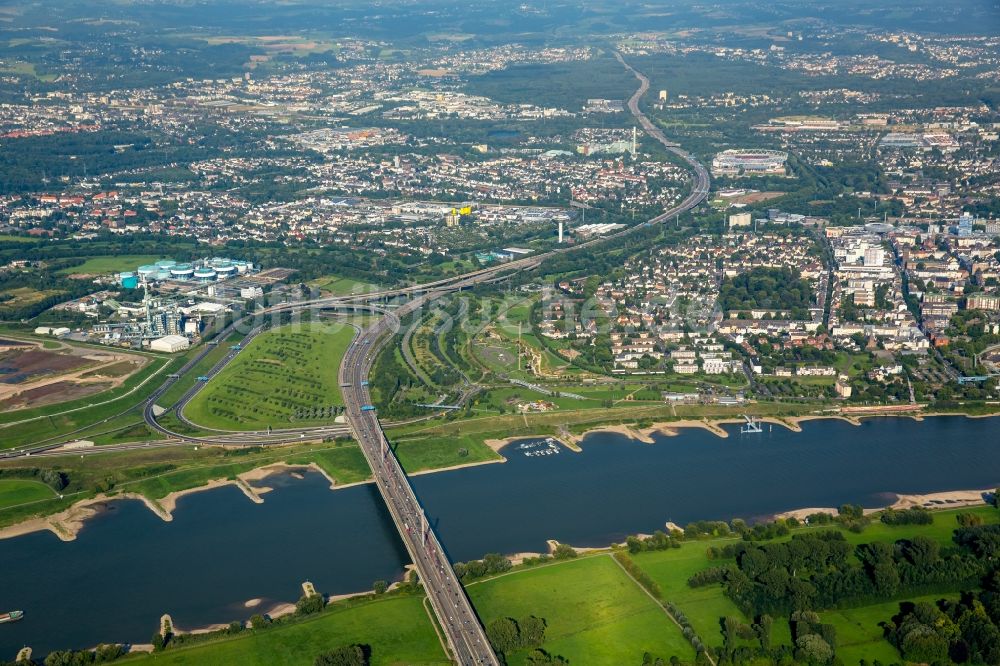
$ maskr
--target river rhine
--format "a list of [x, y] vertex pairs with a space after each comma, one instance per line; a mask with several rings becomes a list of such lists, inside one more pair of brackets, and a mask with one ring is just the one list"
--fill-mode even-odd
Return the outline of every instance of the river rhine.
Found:
[[[606, 545], [629, 534], [662, 529], [666, 520], [682, 524], [699, 519], [755, 518], [794, 508], [859, 503], [872, 507], [891, 503], [894, 495], [1000, 486], [1000, 419], [944, 417], [918, 421], [890, 418], [865, 421], [860, 427], [839, 421], [807, 421], [799, 434], [777, 426], [758, 435], [740, 434], [738, 427], [728, 427], [729, 439], [695, 428], [647, 445], [611, 433], [586, 437], [582, 452], [527, 456], [514, 445], [504, 450], [509, 462], [414, 477], [414, 485], [453, 560], [478, 558], [487, 552], [543, 551], [548, 538], [580, 546]], [[408, 557], [373, 486], [364, 485], [331, 492], [321, 475], [309, 472], [302, 481], [285, 474], [264, 482], [275, 489], [257, 506], [232, 486], [181, 497], [171, 523], [163, 522], [135, 500], [114, 502], [106, 512], [87, 523], [75, 542], [63, 543], [48, 531], [0, 541], [0, 610], [24, 609], [25, 620], [0, 627], [0, 659], [12, 659], [20, 647], [30, 644], [38, 656], [55, 649], [90, 647], [100, 642], [148, 642], [164, 612], [182, 629], [248, 618], [254, 611], [243, 606], [248, 599], [263, 598], [260, 608], [298, 599], [304, 579], [328, 595], [369, 589], [373, 580], [398, 578]]]

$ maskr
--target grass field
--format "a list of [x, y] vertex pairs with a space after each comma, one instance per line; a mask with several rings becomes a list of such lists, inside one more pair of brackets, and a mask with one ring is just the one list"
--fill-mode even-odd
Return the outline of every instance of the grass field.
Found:
[[285, 665], [312, 666], [317, 655], [335, 648], [356, 643], [371, 646], [371, 664], [445, 665], [449, 663], [419, 596], [401, 596], [351, 604], [339, 604], [317, 615], [276, 627], [206, 644], [180, 648], [148, 656], [138, 656], [127, 661], [143, 663], [150, 662], [163, 666], [189, 664], [201, 666], [227, 666], [231, 664], [268, 666]]
[[207, 427], [240, 430], [256, 430], [268, 427], [286, 427], [293, 424], [310, 425], [331, 422], [336, 415], [330, 409], [343, 404], [337, 377], [340, 361], [354, 336], [354, 329], [346, 325], [311, 322], [298, 328], [284, 327], [263, 333], [251, 343], [189, 403], [184, 414], [194, 422]]
[[56, 496], [55, 491], [49, 486], [39, 481], [24, 479], [0, 479], [0, 509], [2, 509], [22, 503], [52, 498]]
[[32, 63], [16, 61], [11, 63], [0, 63], [0, 72], [13, 74], [30, 76], [39, 81], [46, 82], [50, 82], [56, 79], [57, 75], [52, 73], [40, 74], [38, 73], [34, 64]]
[[[715, 544], [732, 543], [732, 540], [714, 540], [707, 542], [684, 542], [680, 548], [654, 552], [640, 553], [632, 556], [635, 562], [653, 578], [661, 588], [664, 599], [673, 603], [686, 615], [698, 634], [707, 644], [712, 646], [721, 644], [720, 618], [730, 615], [743, 618], [743, 614], [729, 598], [725, 596], [721, 585], [712, 585], [694, 589], [687, 586], [687, 579], [696, 572], [718, 563], [707, 560], [705, 553], [708, 546]], [[778, 619], [773, 628], [776, 644], [783, 638], [787, 641], [787, 624]]]
[[163, 255], [112, 255], [88, 258], [83, 264], [60, 270], [59, 274], [73, 274], [77, 273], [96, 274], [102, 274], [126, 271], [134, 271], [138, 266], [155, 262], [167, 258]]
[[378, 286], [370, 283], [350, 278], [334, 276], [330, 276], [314, 280], [310, 285], [330, 294], [336, 296], [364, 293], [377, 290]]
[[[572, 664], [639, 664], [644, 650], [666, 659], [673, 655], [686, 659], [693, 659], [693, 650], [660, 606], [626, 575], [610, 556], [600, 555], [524, 570], [468, 586], [468, 591], [477, 610], [485, 623], [503, 617], [521, 618], [532, 615], [545, 619], [547, 623], [545, 651], [565, 657]], [[509, 660], [511, 664], [522, 664], [525, 654], [513, 654]]]
[[[878, 659], [887, 664], [900, 661], [900, 656], [896, 649], [883, 637], [883, 631], [879, 623], [886, 622], [900, 612], [899, 601], [895, 601], [849, 609], [829, 611], [820, 614], [822, 621], [835, 625], [837, 638], [837, 655], [846, 664], [856, 664], [863, 658], [869, 660]], [[924, 601], [933, 603], [950, 595], [938, 594], [912, 597], [907, 597], [907, 601], [919, 602]]]
[[445, 438], [417, 436], [392, 440], [396, 454], [405, 470], [409, 473], [430, 469], [441, 468], [489, 460], [499, 460], [500, 456], [475, 438], [459, 436]]

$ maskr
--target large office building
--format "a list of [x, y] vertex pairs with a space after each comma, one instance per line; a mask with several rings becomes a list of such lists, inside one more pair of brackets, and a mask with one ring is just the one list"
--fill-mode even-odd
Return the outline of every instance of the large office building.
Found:
[[785, 175], [786, 171], [785, 166], [788, 156], [786, 152], [771, 150], [758, 150], [730, 149], [719, 153], [713, 158], [712, 167], [712, 173], [716, 176]]

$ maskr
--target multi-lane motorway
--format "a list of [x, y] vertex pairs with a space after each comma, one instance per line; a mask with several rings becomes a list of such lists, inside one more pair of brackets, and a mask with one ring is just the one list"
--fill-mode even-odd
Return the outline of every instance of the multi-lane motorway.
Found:
[[499, 664], [476, 614], [420, 504], [383, 431], [371, 403], [367, 381], [379, 347], [398, 329], [399, 319], [439, 296], [439, 292], [431, 292], [402, 306], [397, 313], [385, 316], [364, 330], [348, 349], [340, 367], [339, 378], [345, 403], [348, 423], [373, 471], [376, 483], [386, 503], [424, 586], [435, 613], [445, 633], [454, 659], [461, 664]]
[[[400, 319], [447, 293], [482, 283], [497, 276], [501, 271], [518, 270], [536, 266], [546, 258], [567, 250], [561, 249], [502, 266], [469, 274], [453, 281], [446, 281], [409, 290], [408, 295], [418, 294], [394, 313], [381, 318], [362, 332], [349, 347], [341, 365], [339, 376], [345, 403], [347, 420], [373, 471], [378, 486], [421, 578], [435, 612], [447, 637], [454, 658], [461, 664], [499, 664], [498, 660], [489, 644], [482, 626], [425, 514], [380, 425], [368, 389], [368, 378], [379, 349], [398, 329]], [[709, 173], [697, 160], [671, 143], [641, 112], [637, 103], [649, 86], [648, 78], [630, 67], [618, 53], [618, 60], [640, 80], [640, 88], [629, 101], [629, 108], [648, 134], [690, 164], [694, 172], [693, 191], [678, 205], [645, 224], [655, 224], [687, 211], [703, 201], [709, 190]], [[595, 240], [575, 247], [576, 251], [599, 241]]]

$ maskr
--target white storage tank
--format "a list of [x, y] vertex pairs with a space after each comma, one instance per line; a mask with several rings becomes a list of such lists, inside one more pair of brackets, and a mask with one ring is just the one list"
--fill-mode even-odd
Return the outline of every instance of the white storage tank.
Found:
[[173, 279], [185, 280], [190, 279], [194, 276], [195, 270], [191, 264], [178, 264], [171, 268], [170, 269], [170, 274]]
[[193, 271], [194, 280], [201, 282], [210, 282], [215, 280], [217, 276], [217, 273], [215, 269], [208, 267], [201, 267]]
[[144, 279], [149, 280], [155, 279], [155, 277], [159, 271], [159, 269], [156, 265], [150, 264], [138, 266], [137, 271], [136, 271], [140, 280]]

